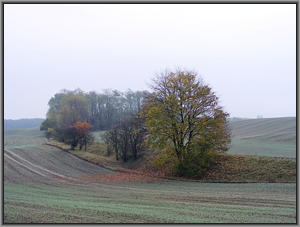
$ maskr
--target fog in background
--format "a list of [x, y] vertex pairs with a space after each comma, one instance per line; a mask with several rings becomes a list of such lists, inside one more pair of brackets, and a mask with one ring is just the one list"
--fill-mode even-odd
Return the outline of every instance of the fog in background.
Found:
[[273, 117], [296, 116], [296, 4], [147, 4], [29, 4], [4, 4], [4, 119], [32, 118], [37, 117], [45, 118], [48, 107], [47, 103], [51, 97], [62, 89], [72, 90], [78, 88], [84, 91], [99, 91], [109, 88], [125, 91], [129, 88], [133, 90], [149, 89], [148, 85], [155, 74], [168, 69], [172, 70], [178, 67], [196, 71], [213, 89], [220, 98], [220, 103], [231, 116], [255, 118], [258, 114], [264, 117]]

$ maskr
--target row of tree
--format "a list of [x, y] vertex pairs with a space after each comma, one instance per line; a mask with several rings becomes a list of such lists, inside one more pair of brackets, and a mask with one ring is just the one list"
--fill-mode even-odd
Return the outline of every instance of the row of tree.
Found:
[[105, 130], [113, 128], [116, 125], [123, 119], [133, 114], [136, 114], [140, 111], [145, 99], [151, 94], [146, 91], [138, 91], [134, 92], [130, 90], [126, 92], [122, 92], [115, 90], [107, 90], [102, 93], [91, 92], [85, 93], [79, 89], [72, 91], [65, 90], [53, 96], [48, 103], [49, 107], [46, 120], [42, 125], [42, 129], [49, 128], [61, 128], [73, 125], [78, 121], [87, 122], [93, 126], [93, 130]]

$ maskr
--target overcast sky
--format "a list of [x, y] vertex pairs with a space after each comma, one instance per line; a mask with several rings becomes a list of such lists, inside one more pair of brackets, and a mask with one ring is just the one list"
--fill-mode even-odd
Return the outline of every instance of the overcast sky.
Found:
[[213, 89], [220, 98], [220, 103], [232, 117], [247, 117], [254, 118], [258, 115], [265, 117], [273, 117], [296, 116], [296, 4], [290, 4], [139, 4], [50, 4], [4, 4], [4, 119], [32, 118], [37, 117], [45, 118], [48, 107], [47, 103], [51, 97], [62, 89], [72, 90], [80, 87], [84, 91], [100, 91], [109, 88], [125, 91], [129, 88], [136, 90], [149, 89], [148, 85], [156, 73], [178, 67], [196, 71]]

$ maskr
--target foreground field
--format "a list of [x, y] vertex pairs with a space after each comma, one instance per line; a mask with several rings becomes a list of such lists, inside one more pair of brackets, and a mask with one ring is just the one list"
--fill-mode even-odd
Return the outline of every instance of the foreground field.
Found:
[[87, 185], [73, 184], [56, 184], [52, 185], [40, 184], [31, 184], [25, 185], [6, 183], [4, 187], [4, 223], [11, 223], [137, 223], [292, 223], [296, 223], [295, 184], [224, 184], [164, 181], [165, 182], [139, 183], [121, 183], [109, 184], [91, 183]]
[[36, 128], [35, 130], [19, 130], [11, 131], [5, 134], [4, 168], [4, 223], [296, 223], [296, 183], [260, 183], [236, 184], [208, 183], [164, 180], [153, 178], [140, 179], [134, 175], [128, 175], [105, 169], [87, 162], [59, 149], [45, 145], [45, 140]]

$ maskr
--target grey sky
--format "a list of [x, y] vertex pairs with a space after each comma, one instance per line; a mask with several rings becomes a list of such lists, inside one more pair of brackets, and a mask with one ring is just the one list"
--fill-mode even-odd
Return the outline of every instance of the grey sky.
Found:
[[62, 89], [72, 89], [80, 88], [84, 91], [102, 91], [102, 89], [111, 88], [124, 91], [130, 88], [134, 90], [149, 89], [148, 85], [155, 73], [179, 67], [197, 71], [212, 88], [220, 98], [220, 103], [231, 116], [252, 117], [259, 115], [270, 117], [296, 116], [296, 4], [262, 4], [252, 5], [242, 4], [238, 5], [228, 4], [153, 4], [149, 5], [143, 4], [95, 4], [58, 5], [36, 4], [5, 4], [4, 9], [4, 118], [9, 119], [45, 117], [48, 107], [48, 100]]

